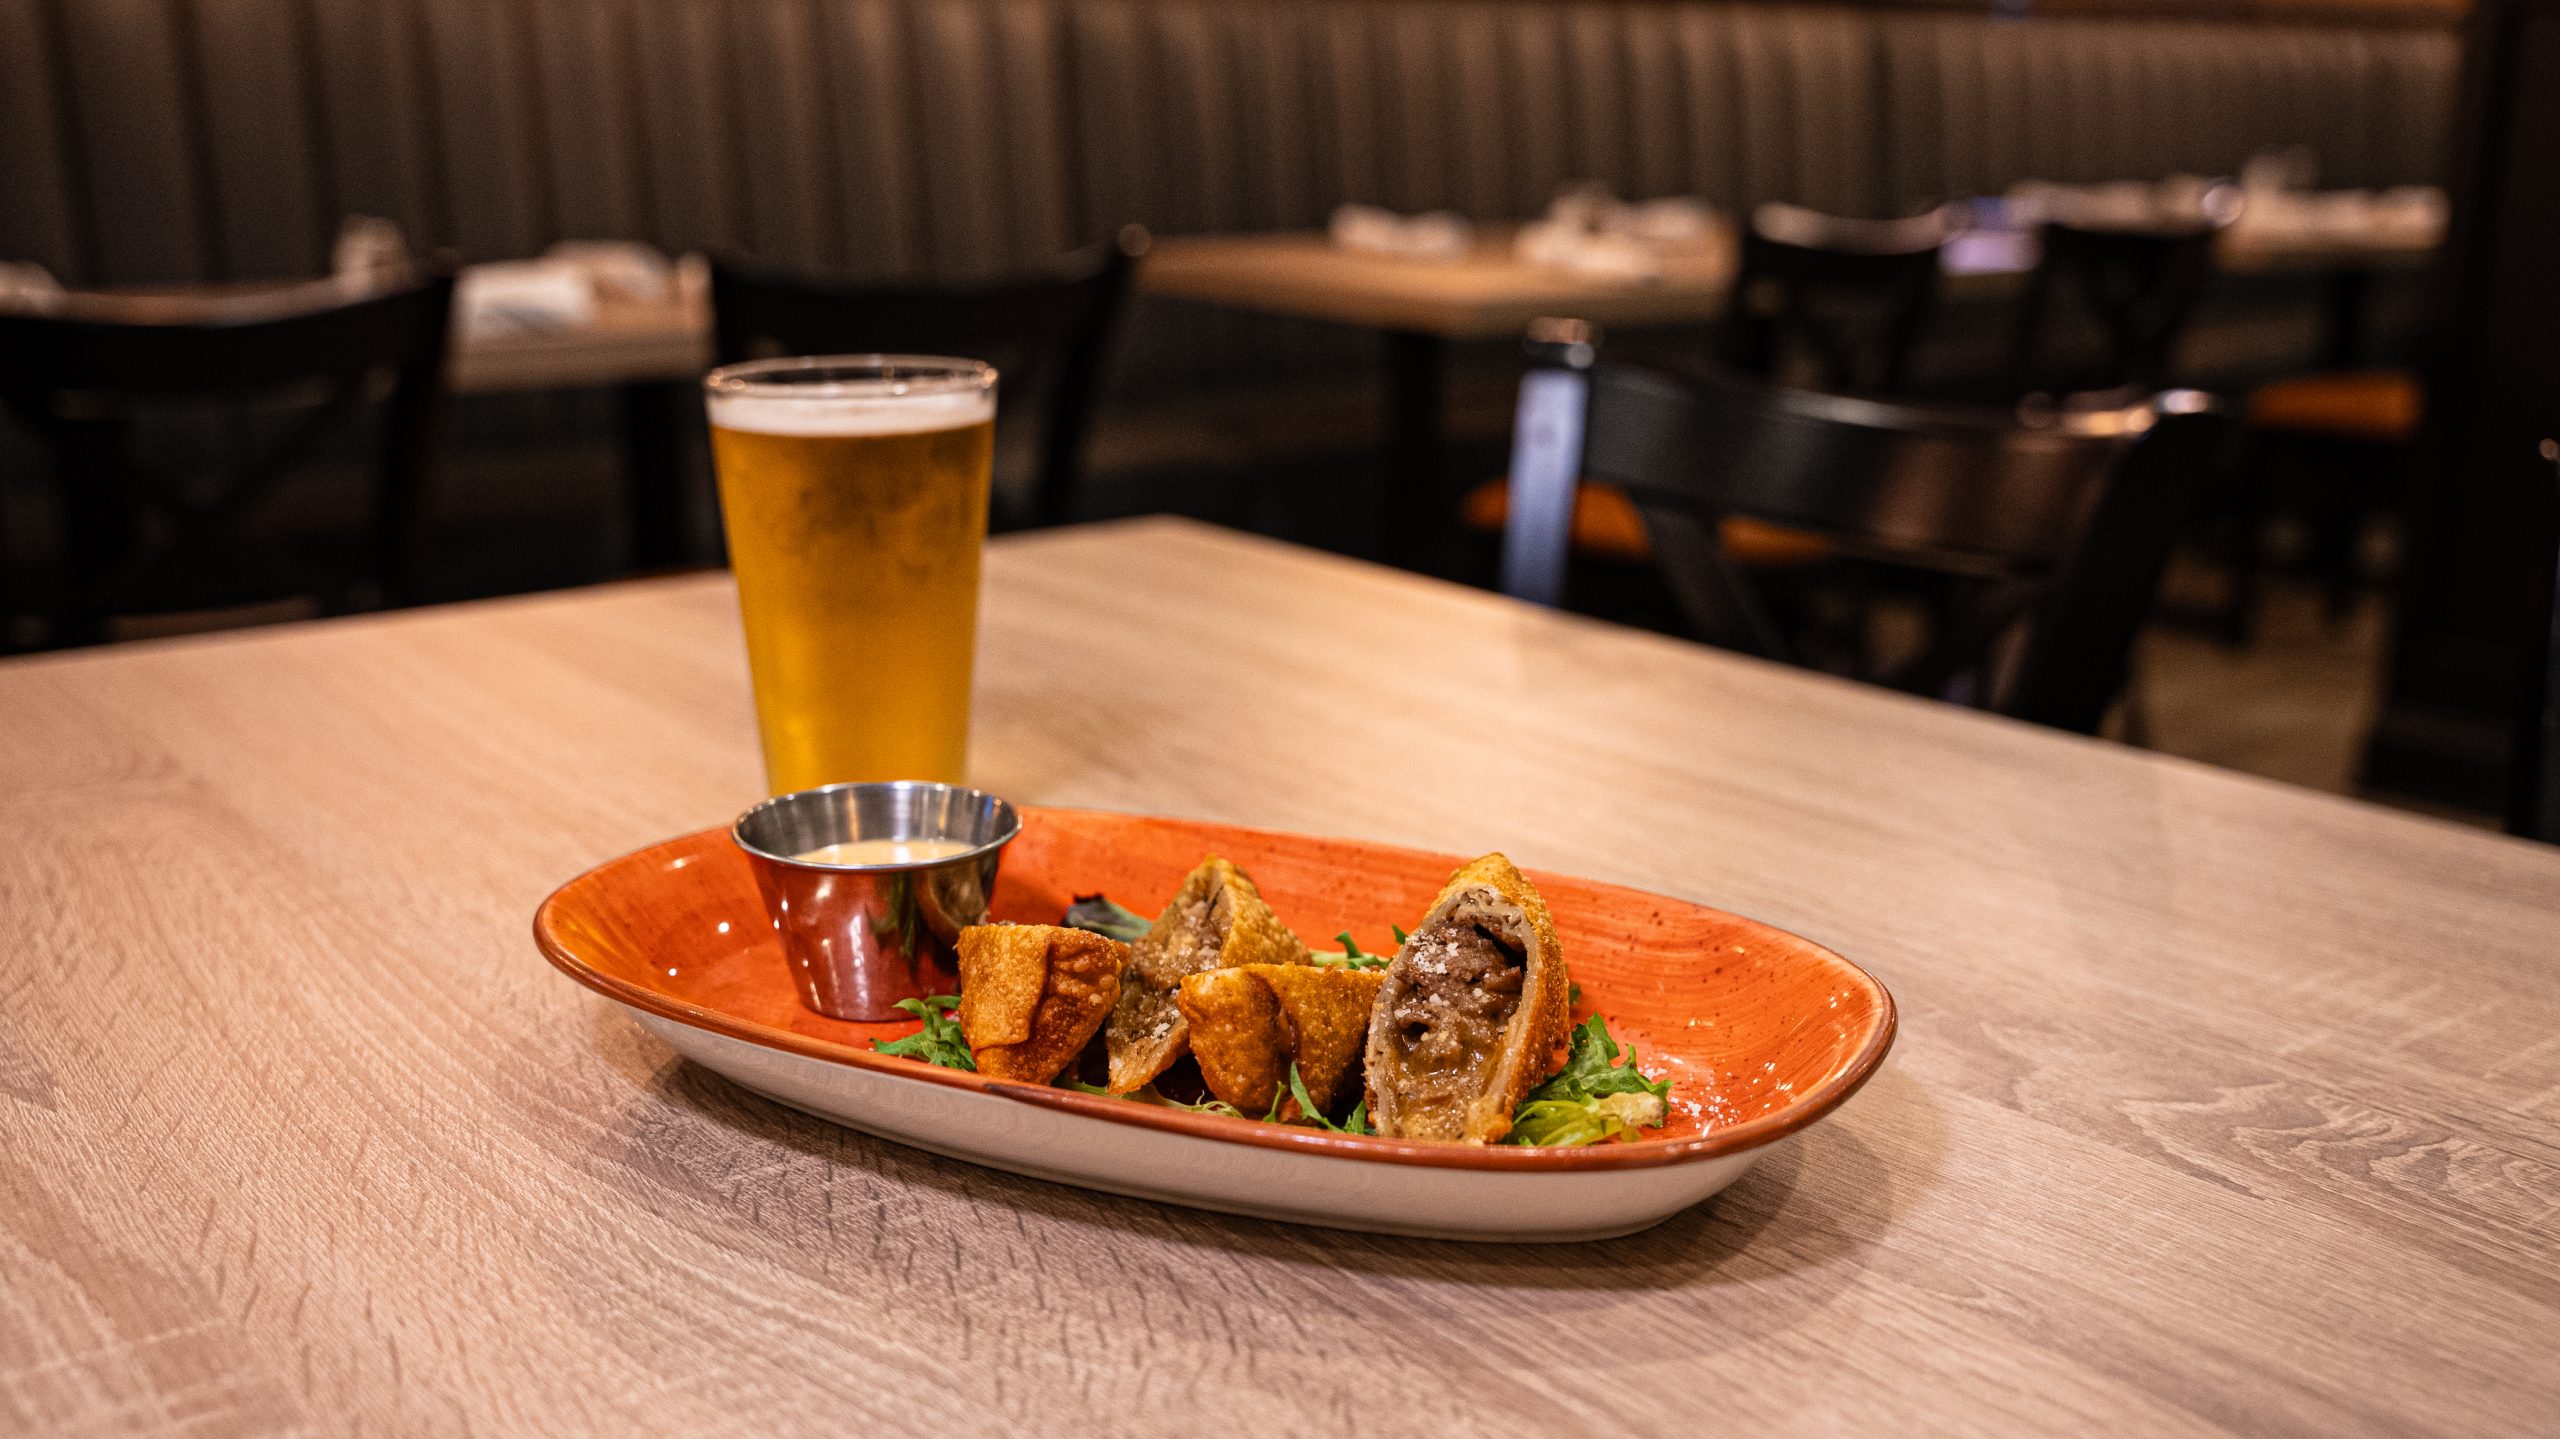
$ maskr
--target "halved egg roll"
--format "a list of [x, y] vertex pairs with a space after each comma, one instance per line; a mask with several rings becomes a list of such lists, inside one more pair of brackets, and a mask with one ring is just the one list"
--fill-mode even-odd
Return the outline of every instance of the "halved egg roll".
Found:
[[1245, 964], [1301, 964], [1309, 962], [1308, 949], [1272, 912], [1248, 877], [1227, 861], [1212, 855], [1195, 868], [1149, 930], [1135, 942], [1107, 1032], [1109, 1091], [1129, 1094], [1154, 1080], [1186, 1052], [1190, 1032], [1175, 997], [1183, 978], [1205, 971]]
[[1040, 925], [990, 924], [962, 929], [957, 945], [961, 991], [956, 1016], [979, 1072], [994, 1078], [1046, 1085], [1083, 1050], [1113, 1009], [1130, 946], [1087, 931]]
[[[1209, 1092], [1251, 1117], [1263, 1117], [1281, 1100], [1292, 1063], [1317, 1110], [1328, 1115], [1353, 1091], [1372, 1010], [1386, 974], [1379, 970], [1349, 970], [1309, 964], [1251, 964], [1197, 973], [1182, 980], [1176, 1002], [1190, 1029], [1190, 1046]], [[1280, 1119], [1300, 1117], [1293, 1097], [1282, 1106]]]
[[1380, 1136], [1491, 1143], [1504, 1138], [1521, 1099], [1558, 1068], [1558, 1050], [1570, 1029], [1569, 976], [1550, 916], [1535, 888], [1503, 855], [1485, 855], [1458, 870], [1399, 949], [1371, 1014], [1367, 1038], [1366, 1073], [1370, 1122]]

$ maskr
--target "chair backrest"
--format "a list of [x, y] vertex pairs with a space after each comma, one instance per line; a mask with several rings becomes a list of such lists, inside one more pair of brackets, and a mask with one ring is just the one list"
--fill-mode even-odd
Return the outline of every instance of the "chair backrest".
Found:
[[[0, 313], [0, 398], [54, 453], [71, 564], [61, 584], [37, 602], [50, 620], [75, 638], [182, 563], [219, 555], [243, 522], [337, 430], [380, 403], [383, 418], [372, 455], [373, 527], [367, 552], [353, 568], [372, 599], [398, 600], [414, 592], [417, 534], [428, 502], [453, 287], [450, 273], [432, 273], [392, 289], [345, 301], [326, 283], [277, 292], [206, 298], [79, 297], [47, 313]], [[216, 458], [192, 457], [182, 472], [145, 454], [133, 441], [155, 410], [212, 405], [243, 421]]]
[[1733, 314], [1725, 328], [1722, 358], [1733, 369], [1762, 378], [1841, 391], [1893, 392], [1906, 386], [1913, 351], [1935, 300], [1943, 246], [1954, 230], [1953, 217], [1942, 211], [1900, 220], [1878, 221], [1836, 217], [1791, 205], [1772, 203], [1757, 207], [1743, 235]]
[[[2201, 218], [2193, 223], [2135, 229], [2098, 228], [2048, 220], [2039, 229], [2039, 258], [2019, 307], [2009, 380], [2012, 394], [2059, 393], [2132, 387], [2154, 389], [2168, 383], [2176, 350], [2211, 271], [2216, 221]], [[2098, 325], [2102, 349], [2093, 364], [2074, 365], [2058, 342], [2064, 322], [2075, 310]]]
[[848, 283], [726, 259], [715, 259], [711, 273], [716, 349], [720, 364], [779, 355], [855, 353], [918, 353], [976, 359], [997, 366], [1006, 393], [1029, 401], [1038, 461], [1027, 513], [1011, 519], [1052, 525], [1070, 518], [1081, 489], [1084, 440], [1099, 400], [1110, 337], [1123, 309], [1134, 266], [1150, 245], [1145, 230], [1131, 226], [1111, 243], [1074, 255], [1046, 271], [982, 285], [887, 285]]
[[1740, 516], [1822, 533], [1855, 558], [1944, 575], [1963, 598], [1948, 605], [1918, 655], [1863, 679], [1974, 702], [2031, 721], [2092, 733], [2121, 685], [2127, 658], [2201, 474], [2215, 462], [2229, 427], [2204, 396], [2179, 391], [2131, 404], [2028, 412], [1905, 405], [1603, 363], [1589, 372], [1579, 472], [1622, 487], [1636, 504], [1667, 580], [1701, 639], [1792, 662], [1797, 648], [1748, 575], [1726, 558], [1718, 532], [1723, 518]]

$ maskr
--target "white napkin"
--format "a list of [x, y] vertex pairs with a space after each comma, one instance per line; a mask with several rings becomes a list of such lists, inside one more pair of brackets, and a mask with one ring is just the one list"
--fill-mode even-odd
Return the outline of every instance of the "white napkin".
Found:
[[0, 310], [42, 314], [60, 309], [66, 297], [66, 290], [46, 268], [32, 263], [0, 262]]
[[1601, 229], [1606, 233], [1623, 235], [1655, 246], [1672, 247], [1700, 244], [1712, 235], [1718, 214], [1712, 206], [1693, 197], [1666, 197], [1637, 203], [1614, 203], [1602, 216]]
[[1450, 211], [1437, 211], [1409, 217], [1375, 206], [1345, 204], [1332, 213], [1329, 225], [1330, 240], [1338, 248], [1446, 264], [1463, 258], [1472, 246], [1472, 227], [1466, 219]]
[[1585, 230], [1551, 220], [1524, 225], [1515, 238], [1514, 254], [1524, 262], [1592, 278], [1640, 282], [1659, 278], [1664, 267], [1656, 247], [1632, 235]]
[[677, 279], [675, 263], [655, 247], [640, 242], [620, 241], [571, 240], [559, 242], [546, 251], [544, 258], [582, 269], [599, 296], [653, 304], [667, 300]]
[[1514, 241], [1514, 254], [1524, 262], [1598, 279], [1634, 282], [1657, 280], [1664, 271], [1664, 252], [1696, 246], [1712, 236], [1718, 216], [1713, 208], [1693, 197], [1670, 197], [1635, 203], [1620, 202], [1602, 185], [1581, 184], [1565, 187], [1553, 199], [1544, 218], [1521, 228]]
[[2298, 241], [2393, 244], [2421, 247], [2440, 242], [2446, 225], [2448, 207], [2444, 191], [2431, 187], [2401, 187], [2386, 191], [2350, 190], [2310, 192], [2273, 192], [2252, 196], [2237, 225], [2242, 232], [2260, 237]]
[[457, 327], [466, 335], [479, 336], [551, 332], [592, 324], [597, 310], [596, 288], [586, 268], [573, 262], [544, 258], [469, 265], [458, 278], [455, 301]]
[[404, 280], [412, 271], [412, 254], [397, 223], [382, 217], [356, 215], [345, 218], [334, 241], [332, 252], [332, 277], [343, 291], [360, 296], [386, 289]]

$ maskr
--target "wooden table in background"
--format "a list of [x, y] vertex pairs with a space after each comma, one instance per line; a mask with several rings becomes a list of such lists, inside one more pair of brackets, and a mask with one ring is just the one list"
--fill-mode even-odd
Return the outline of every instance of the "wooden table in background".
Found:
[[1605, 325], [1647, 325], [1713, 320], [1726, 309], [1738, 262], [1738, 244], [1730, 229], [1719, 229], [1697, 246], [1667, 255], [1662, 276], [1651, 280], [1593, 278], [1516, 259], [1509, 228], [1487, 228], [1463, 261], [1422, 261], [1336, 247], [1322, 231], [1161, 237], [1140, 271], [1140, 284], [1147, 293], [1441, 340], [1516, 338], [1537, 317], [1566, 316]]
[[688, 408], [700, 406], [699, 384], [714, 362], [709, 296], [677, 284], [662, 301], [600, 297], [593, 323], [560, 329], [457, 332], [447, 371], [456, 392], [477, 393], [598, 387], [615, 391], [626, 470], [626, 504], [636, 568], [649, 570], [696, 561], [684, 534], [683, 458]]
[[1874, 970], [1902, 1002], [1901, 1043], [1869, 1088], [1707, 1206], [1618, 1242], [1531, 1250], [1384, 1239], [1189, 1212], [977, 1169], [828, 1126], [701, 1073], [540, 960], [526, 932], [536, 902], [585, 865], [727, 817], [760, 794], [737, 624], [726, 581], [702, 577], [0, 664], [0, 1433], [820, 1434], [2365, 1433], [2524, 1434], [2560, 1415], [2560, 852], [1777, 668], [1280, 546], [1162, 522], [1043, 533], [990, 547], [974, 778], [1019, 800], [1170, 812], [1515, 858], [1724, 905], [1821, 938]]
[[1138, 273], [1146, 294], [1375, 330], [1384, 343], [1383, 450], [1389, 477], [1388, 526], [1392, 540], [1408, 551], [1432, 532], [1444, 506], [1442, 448], [1447, 346], [1452, 341], [1518, 339], [1538, 317], [1561, 316], [1605, 325], [1643, 326], [1714, 320], [1729, 306], [1740, 253], [1735, 231], [1720, 225], [1697, 245], [1667, 252], [1661, 276], [1647, 280], [1591, 277], [1522, 261], [1514, 255], [1510, 227], [1485, 227], [1463, 261], [1427, 261], [1338, 248], [1323, 231], [1161, 237]]
[[[450, 390], [463, 394], [603, 388], [616, 392], [626, 472], [626, 509], [636, 566], [646, 571], [692, 560], [683, 532], [682, 457], [685, 409], [699, 404], [698, 387], [713, 358], [712, 326], [708, 295], [677, 283], [662, 300], [600, 295], [592, 322], [553, 328], [479, 329], [454, 326], [445, 371]], [[339, 304], [362, 292], [327, 279], [286, 283], [254, 282], [83, 292], [79, 311], [96, 318], [136, 323], [200, 323], [212, 318], [238, 322]]]

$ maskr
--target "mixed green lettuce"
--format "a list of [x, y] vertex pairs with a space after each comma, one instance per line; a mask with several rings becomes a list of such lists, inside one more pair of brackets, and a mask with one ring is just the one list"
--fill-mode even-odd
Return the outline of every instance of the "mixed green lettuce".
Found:
[[[1349, 931], [1345, 930], [1335, 936], [1344, 949], [1339, 955], [1317, 952], [1313, 956], [1316, 963], [1354, 970], [1360, 970], [1384, 968], [1392, 962], [1393, 956], [1363, 952]], [[1398, 944], [1402, 944], [1402, 931], [1398, 930]]]
[[1506, 1143], [1546, 1147], [1569, 1147], [1635, 1137], [1638, 1130], [1661, 1126], [1668, 1118], [1669, 1082], [1649, 1079], [1639, 1069], [1634, 1051], [1617, 1045], [1601, 1017], [1596, 1014], [1572, 1032], [1566, 1063], [1559, 1073], [1531, 1091], [1518, 1108]]
[[1365, 1094], [1343, 1122], [1336, 1124], [1316, 1107], [1293, 1060], [1288, 1073], [1286, 1090], [1275, 1095], [1271, 1108], [1262, 1118], [1264, 1122], [1279, 1122], [1283, 1106], [1292, 1098], [1296, 1101], [1299, 1113], [1294, 1122], [1306, 1122], [1329, 1132], [1369, 1136], [1375, 1132], [1367, 1120]]
[[1150, 920], [1098, 893], [1078, 896], [1066, 912], [1062, 921], [1064, 927], [1086, 930], [1125, 943], [1133, 943], [1151, 928]]
[[1151, 1085], [1129, 1094], [1118, 1095], [1104, 1087], [1068, 1079], [1060, 1081], [1063, 1086], [1077, 1092], [1100, 1097], [1115, 1098], [1162, 1107], [1237, 1118], [1247, 1118], [1240, 1109], [1214, 1097], [1194, 1102], [1184, 1102], [1164, 1096]]
[[923, 1025], [917, 1033], [892, 1041], [874, 1041], [874, 1049], [879, 1053], [915, 1059], [932, 1065], [975, 1072], [976, 1066], [958, 1021], [950, 1014], [960, 1001], [956, 994], [898, 1001], [895, 1007], [918, 1017]]

